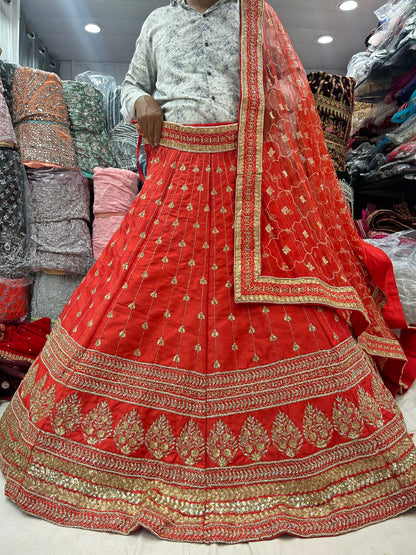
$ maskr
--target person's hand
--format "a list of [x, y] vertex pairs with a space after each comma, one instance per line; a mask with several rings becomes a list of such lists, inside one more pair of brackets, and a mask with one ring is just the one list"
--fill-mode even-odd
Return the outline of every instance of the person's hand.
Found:
[[146, 139], [154, 147], [158, 146], [161, 138], [163, 119], [163, 112], [157, 101], [152, 96], [142, 96], [135, 101], [135, 113], [138, 126]]

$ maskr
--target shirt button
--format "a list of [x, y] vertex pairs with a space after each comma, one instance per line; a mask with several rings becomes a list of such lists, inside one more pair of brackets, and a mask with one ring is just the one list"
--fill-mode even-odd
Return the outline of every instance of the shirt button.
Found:
[[207, 71], [207, 75], [210, 76], [211, 76], [211, 71]]
[[215, 100], [215, 96], [212, 96], [211, 99], [214, 100]]
[[208, 42], [205, 42], [205, 46], [208, 47], [209, 46]]
[[204, 12], [203, 17], [207, 17], [207, 14], [205, 13]]

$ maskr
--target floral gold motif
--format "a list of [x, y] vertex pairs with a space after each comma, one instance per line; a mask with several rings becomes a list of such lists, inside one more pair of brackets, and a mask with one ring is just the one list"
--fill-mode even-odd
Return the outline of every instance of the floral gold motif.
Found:
[[242, 452], [253, 461], [258, 462], [266, 455], [270, 444], [270, 440], [266, 431], [262, 425], [251, 415], [250, 415], [243, 425], [239, 438], [239, 446]]
[[358, 390], [358, 398], [359, 406], [362, 416], [367, 423], [378, 428], [383, 426], [384, 422], [382, 412], [380, 408], [374, 398], [361, 387]]
[[171, 453], [175, 446], [175, 438], [171, 427], [165, 415], [161, 415], [150, 427], [146, 435], [145, 444], [148, 450], [153, 454], [156, 459], [161, 459]]
[[293, 421], [284, 412], [280, 411], [276, 416], [272, 429], [272, 441], [276, 448], [287, 456], [291, 458], [295, 457], [302, 445], [303, 441], [302, 435], [300, 431]]
[[55, 401], [55, 385], [49, 387], [43, 390], [46, 380], [46, 376], [45, 376], [37, 383], [36, 383], [32, 391], [30, 401], [30, 414], [32, 419], [35, 423], [49, 416], [52, 412]]
[[322, 448], [326, 447], [331, 439], [333, 431], [333, 428], [331, 423], [324, 413], [315, 407], [308, 403], [308, 404], [305, 410], [303, 421], [303, 432], [306, 440], [317, 448]]
[[204, 438], [199, 428], [193, 419], [183, 428], [183, 429], [178, 438], [177, 443], [177, 451], [187, 465], [192, 466], [199, 462], [203, 456], [205, 447]]
[[227, 466], [233, 459], [237, 451], [237, 440], [230, 429], [220, 418], [213, 427], [209, 435], [207, 443], [207, 451], [212, 461], [222, 467]]
[[117, 426], [114, 432], [114, 439], [117, 446], [123, 454], [128, 455], [137, 449], [143, 444], [144, 438], [143, 426], [139, 415], [135, 408], [123, 417]]
[[101, 401], [98, 406], [87, 414], [82, 423], [82, 427], [84, 435], [88, 444], [93, 445], [106, 439], [112, 435], [112, 417], [111, 412], [106, 401]]
[[73, 393], [58, 402], [51, 418], [51, 423], [54, 430], [57, 435], [62, 436], [75, 430], [79, 427], [82, 419], [82, 411], [81, 400], [77, 393]]
[[337, 397], [333, 409], [333, 421], [335, 430], [341, 435], [350, 439], [355, 439], [360, 437], [363, 429], [363, 421], [361, 417], [360, 412], [354, 404], [348, 400], [342, 397]]

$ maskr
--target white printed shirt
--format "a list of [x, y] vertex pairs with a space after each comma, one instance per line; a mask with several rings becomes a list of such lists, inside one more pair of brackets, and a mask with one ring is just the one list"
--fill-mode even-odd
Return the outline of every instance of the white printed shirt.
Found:
[[203, 14], [187, 5], [185, 0], [171, 0], [170, 5], [154, 10], [144, 23], [139, 37], [131, 63], [122, 86], [122, 114], [125, 121], [130, 124], [135, 118], [134, 103], [140, 96], [151, 95], [156, 99], [162, 108], [166, 121], [185, 124], [205, 124], [237, 121], [240, 95], [239, 62], [239, 44], [240, 26], [238, 0], [219, 0]]

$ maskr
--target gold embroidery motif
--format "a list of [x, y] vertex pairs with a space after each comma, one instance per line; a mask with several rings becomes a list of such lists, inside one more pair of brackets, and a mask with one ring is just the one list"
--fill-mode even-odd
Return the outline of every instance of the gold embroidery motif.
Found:
[[26, 375], [21, 385], [20, 390], [22, 397], [24, 397], [30, 393], [33, 389], [36, 381], [37, 373], [39, 367], [39, 363], [34, 363], [29, 370]]
[[302, 435], [299, 429], [289, 417], [285, 413], [280, 411], [275, 418], [272, 429], [272, 441], [276, 448], [287, 456], [291, 458], [295, 457], [302, 445], [303, 441]]
[[342, 397], [337, 397], [333, 409], [333, 418], [335, 430], [341, 435], [350, 439], [355, 439], [360, 437], [364, 425], [359, 411], [353, 403]]
[[239, 438], [239, 446], [242, 452], [253, 461], [259, 462], [269, 449], [270, 441], [267, 433], [263, 426], [252, 416], [250, 415], [244, 423]]
[[199, 428], [193, 419], [183, 428], [183, 429], [178, 438], [177, 443], [177, 451], [187, 465], [192, 466], [200, 461], [204, 453], [204, 438]]
[[153, 454], [156, 459], [161, 459], [171, 453], [175, 446], [175, 438], [171, 427], [165, 415], [162, 415], [158, 420], [151, 425], [146, 435], [145, 444], [148, 450]]
[[358, 399], [360, 411], [365, 421], [369, 424], [378, 428], [382, 426], [384, 422], [381, 410], [375, 400], [363, 388], [359, 387], [358, 390]]
[[327, 446], [332, 436], [333, 431], [332, 424], [322, 411], [308, 403], [308, 404], [305, 410], [303, 421], [303, 432], [306, 440], [317, 448], [323, 448]]
[[111, 436], [112, 432], [112, 417], [111, 412], [106, 401], [102, 401], [97, 407], [89, 412], [83, 420], [82, 425], [84, 436], [88, 444], [93, 445], [104, 440]]
[[55, 401], [55, 395], [56, 385], [51, 386], [42, 391], [42, 389], [46, 381], [46, 375], [45, 377], [36, 384], [32, 392], [30, 403], [30, 414], [33, 422], [37, 422], [47, 417], [49, 417], [52, 412]]
[[143, 444], [144, 438], [143, 426], [140, 417], [135, 409], [134, 409], [123, 417], [117, 426], [114, 432], [114, 439], [117, 446], [123, 454], [128, 455], [133, 451], [139, 448]]
[[231, 430], [229, 428], [220, 418], [214, 425], [209, 435], [207, 443], [207, 451], [212, 461], [222, 467], [227, 466], [233, 459], [237, 451], [237, 441]]
[[62, 436], [73, 431], [79, 427], [82, 419], [82, 410], [81, 401], [78, 395], [75, 393], [70, 395], [69, 395], [57, 403], [53, 414], [51, 418], [51, 423], [54, 430], [57, 435]]

